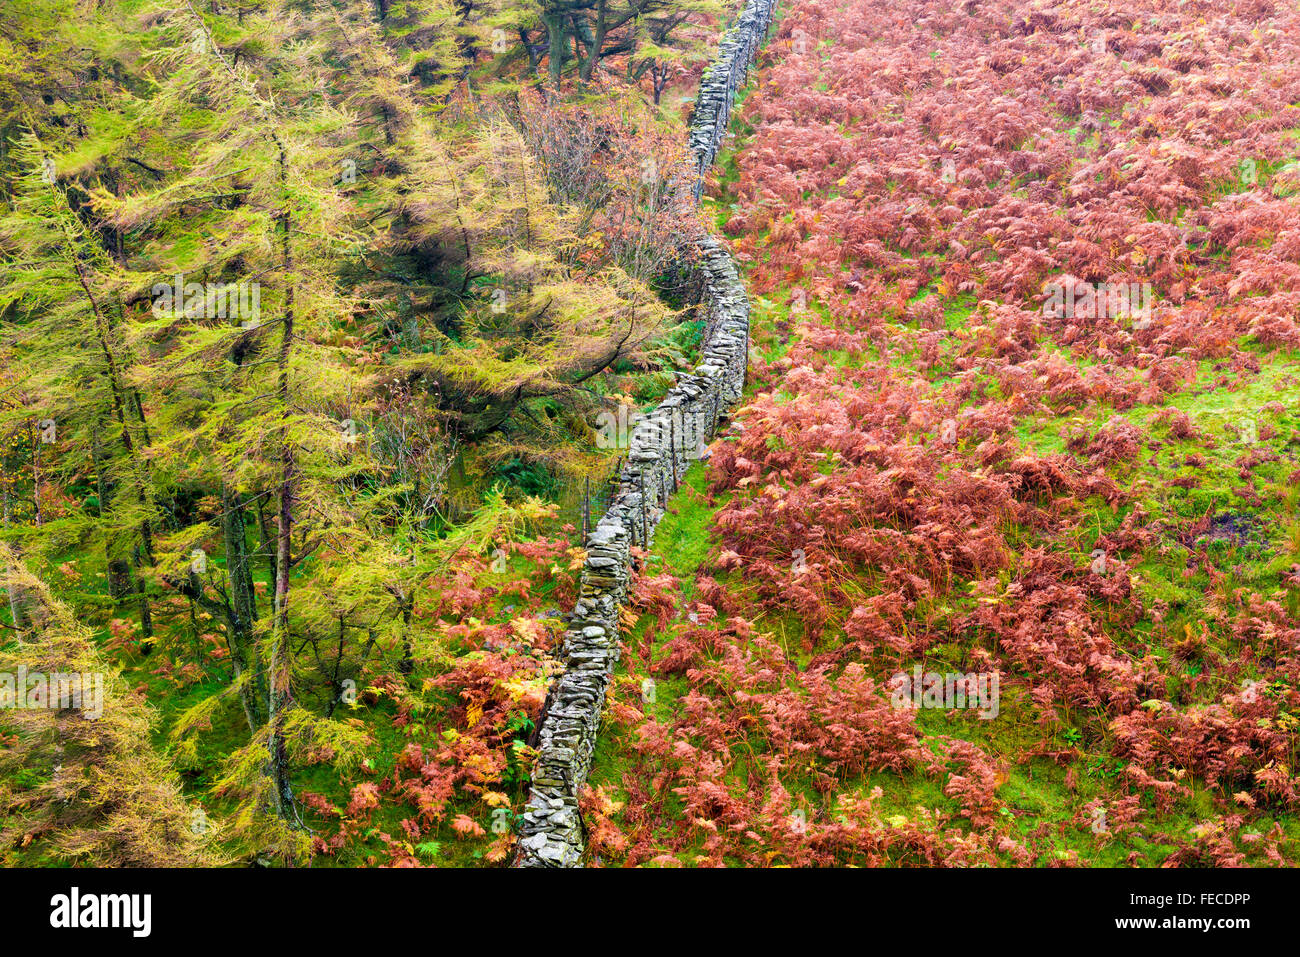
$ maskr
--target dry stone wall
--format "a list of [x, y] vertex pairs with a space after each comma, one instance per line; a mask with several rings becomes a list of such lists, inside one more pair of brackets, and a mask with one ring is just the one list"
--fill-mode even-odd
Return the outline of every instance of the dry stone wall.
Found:
[[712, 165], [728, 128], [732, 107], [738, 91], [744, 84], [748, 69], [765, 37], [775, 9], [776, 0], [751, 0], [721, 43], [718, 56], [702, 78], [689, 136], [689, 145], [697, 161], [694, 195], [697, 203], [701, 197], [705, 176]]
[[[687, 468], [714, 435], [721, 417], [742, 396], [749, 345], [749, 300], [730, 254], [710, 235], [693, 240], [707, 318], [701, 360], [691, 374], [681, 376], [659, 405], [643, 418], [631, 437], [628, 456], [612, 503], [589, 535], [578, 597], [561, 646], [562, 673], [551, 690], [539, 731], [539, 752], [533, 771], [530, 795], [522, 818], [516, 867], [568, 867], [580, 865], [584, 844], [578, 797], [587, 780], [609, 684], [619, 658], [619, 612], [626, 599], [631, 573], [632, 547], [649, 545], [669, 499]], [[726, 131], [734, 98], [770, 24], [776, 0], [751, 0], [721, 43], [718, 58], [704, 75], [691, 126], [689, 142], [697, 160], [694, 194], [698, 203], [705, 174], [713, 162]]]

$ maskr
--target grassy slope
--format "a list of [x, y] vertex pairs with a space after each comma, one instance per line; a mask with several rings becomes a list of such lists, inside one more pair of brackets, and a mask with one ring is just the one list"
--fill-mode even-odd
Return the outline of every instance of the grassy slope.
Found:
[[[1077, 552], [1083, 565], [1099, 537], [1117, 528], [1132, 507], [1144, 507], [1151, 516], [1197, 518], [1212, 509], [1220, 516], [1252, 516], [1243, 524], [1230, 519], [1199, 540], [1230, 584], [1216, 595], [1203, 569], [1188, 572], [1190, 549], [1174, 541], [1135, 569], [1151, 601], [1164, 600], [1172, 609], [1165, 628], [1175, 631], [1202, 620], [1206, 604], [1241, 584], [1285, 600], [1295, 616], [1300, 595], [1282, 588], [1279, 574], [1300, 559], [1300, 489], [1286, 482], [1300, 452], [1300, 353], [1261, 349], [1244, 342], [1260, 358], [1260, 373], [1230, 380], [1219, 365], [1203, 362], [1195, 385], [1171, 397], [1167, 407], [1186, 413], [1200, 434], [1180, 440], [1151, 420], [1166, 407], [1140, 406], [1122, 412], [1095, 403], [1077, 415], [1020, 419], [1016, 430], [1025, 443], [1041, 453], [1063, 452], [1066, 432], [1083, 421], [1093, 428], [1120, 416], [1152, 432], [1135, 461], [1113, 465], [1107, 472], [1124, 486], [1139, 490], [1138, 505], [1115, 512], [1099, 500], [1084, 503], [1079, 540], [1049, 543], [1054, 548]], [[1022, 838], [1046, 821], [1055, 823], [1054, 856], [1100, 866], [1119, 866], [1135, 851], [1146, 866], [1157, 866], [1174, 848], [1149, 834], [1096, 835], [1088, 828], [1065, 823], [1094, 798], [1125, 793], [1118, 780], [1125, 762], [1112, 757], [1110, 736], [1089, 730], [1082, 719], [1054, 729], [1055, 745], [1077, 751], [1071, 766], [1020, 755], [1043, 736], [1012, 689], [1002, 685], [1002, 720], [982, 722], [968, 712], [922, 709], [916, 712], [919, 729], [972, 741], [991, 754], [1005, 758], [1011, 770], [997, 792], [1003, 815]], [[656, 538], [650, 567], [671, 567], [689, 598], [696, 574], [707, 574], [738, 588], [741, 575], [716, 570], [717, 539], [711, 528], [712, 512], [724, 502], [703, 502], [701, 467], [697, 465]], [[941, 781], [874, 772], [856, 782], [860, 794], [879, 786], [882, 813], [914, 817], [923, 807], [957, 814], [959, 803], [943, 794]], [[789, 288], [754, 302], [753, 347], [769, 362], [788, 351]], [[629, 730], [610, 726], [601, 740], [590, 783], [623, 801], [622, 779], [635, 763]], [[1263, 502], [1249, 508], [1233, 490], [1243, 485], [1236, 462], [1244, 450], [1237, 437], [1240, 422], [1254, 419], [1262, 447], [1278, 452], [1278, 459], [1254, 468]], [[1184, 836], [1217, 813], [1203, 782], [1191, 781], [1192, 793], [1156, 822], [1157, 831]], [[719, 230], [735, 208], [728, 186], [737, 178], [736, 156], [751, 129], [737, 119], [731, 148], [719, 156], [720, 188], [710, 207]], [[1300, 846], [1300, 820], [1294, 815], [1265, 811], [1245, 831], [1260, 833], [1279, 823], [1286, 836], [1284, 851], [1289, 858]], [[659, 679], [655, 704], [646, 706], [658, 721], [671, 723], [685, 680]], [[1151, 640], [1152, 625], [1144, 621], [1132, 634], [1112, 633], [1120, 647], [1169, 659], [1170, 649]], [[757, 623], [798, 656], [801, 631], [797, 619], [756, 618]], [[971, 296], [955, 296], [942, 302], [947, 329], [956, 331], [970, 320], [975, 304]], [[925, 669], [964, 671], [958, 645], [932, 647]], [[655, 629], [648, 615], [638, 620], [626, 643], [640, 647]], [[1226, 656], [1235, 653], [1226, 638], [1215, 637], [1210, 650]], [[845, 353], [831, 353], [826, 361], [850, 371], [853, 363]], [[834, 647], [840, 637], [828, 630], [817, 650]], [[1195, 488], [1170, 487], [1169, 479], [1193, 477]], [[1195, 661], [1181, 666], [1189, 677], [1201, 669]], [[809, 785], [805, 796], [821, 801]], [[1260, 411], [1272, 402], [1284, 408]]]

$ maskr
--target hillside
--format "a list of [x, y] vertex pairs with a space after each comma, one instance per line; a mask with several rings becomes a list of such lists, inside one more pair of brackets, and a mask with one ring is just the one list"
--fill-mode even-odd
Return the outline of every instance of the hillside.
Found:
[[1296, 863], [1296, 649], [1300, 570], [1296, 200], [1300, 123], [1294, 11], [1259, 7], [1210, 20], [1208, 4], [1107, 13], [1073, 4], [895, 4], [807, 2], [788, 4], [750, 92], [712, 206], [756, 297], [749, 389], [733, 429], [689, 482], [649, 563], [663, 574], [649, 582], [592, 782], [593, 851], [607, 863], [1072, 866], [1267, 866]]
[[[1275, 868], [1300, 860], [1300, 12], [1285, 3], [866, 0], [354, 3], [23, 0], [0, 30], [0, 358], [2, 671], [12, 692], [0, 714], [0, 862], [13, 866]], [[29, 693], [17, 674], [82, 676], [86, 700]]]

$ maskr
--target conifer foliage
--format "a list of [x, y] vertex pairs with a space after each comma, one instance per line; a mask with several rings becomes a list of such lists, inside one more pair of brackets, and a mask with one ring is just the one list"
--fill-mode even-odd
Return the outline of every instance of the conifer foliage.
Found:
[[437, 863], [454, 841], [476, 859], [505, 860], [529, 768], [528, 738], [542, 707], [558, 607], [573, 600], [573, 529], [527, 493], [585, 475], [613, 464], [613, 453], [595, 448], [592, 419], [636, 393], [653, 395], [692, 340], [677, 272], [677, 245], [693, 214], [666, 187], [681, 168], [682, 116], [664, 91], [686, 88], [723, 11], [719, 3], [602, 5], [588, 26], [562, 28], [585, 52], [548, 62], [544, 12], [521, 2], [114, 2], [92, 5], [16, 3], [0, 35], [0, 353], [3, 359], [4, 664], [100, 675], [109, 689], [102, 726], [61, 713], [0, 711], [0, 759], [23, 772], [6, 783], [3, 861], [170, 865], [221, 860]]

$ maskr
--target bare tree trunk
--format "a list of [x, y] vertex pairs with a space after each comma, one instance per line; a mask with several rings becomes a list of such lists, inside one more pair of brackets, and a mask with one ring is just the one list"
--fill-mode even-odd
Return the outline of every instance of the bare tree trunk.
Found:
[[[292, 563], [292, 530], [296, 469], [290, 426], [290, 361], [294, 324], [294, 288], [290, 280], [285, 291], [285, 311], [278, 362], [278, 396], [282, 415], [275, 588], [274, 597], [273, 639], [270, 661], [269, 735], [268, 740], [269, 759], [276, 811], [283, 818], [288, 818], [293, 802], [284, 729], [287, 713], [293, 703], [291, 680], [291, 656], [289, 622], [289, 581]], [[287, 282], [291, 274], [292, 258], [290, 247], [291, 218], [287, 208], [283, 214], [282, 259]], [[286, 152], [281, 144], [280, 159], [281, 186], [287, 187]]]
[[251, 674], [240, 690], [241, 703], [251, 732], [255, 732], [265, 723], [267, 715], [263, 702], [268, 701], [265, 669], [255, 648], [254, 629], [257, 618], [256, 597], [251, 568], [252, 563], [247, 544], [244, 505], [239, 501], [238, 494], [223, 482], [222, 491], [222, 526], [230, 595], [229, 640], [234, 671], [237, 679], [251, 669]]
[[567, 55], [567, 31], [565, 27], [565, 13], [559, 9], [546, 9], [543, 14], [543, 19], [546, 26], [548, 37], [549, 77], [552, 87], [558, 87]]
[[[12, 584], [7, 588], [11, 616], [19, 641], [23, 641], [23, 633], [32, 625], [26, 610], [26, 597], [18, 587]], [[12, 509], [9, 492], [5, 489], [3, 499], [3, 525], [7, 528], [11, 525]], [[17, 556], [16, 545], [14, 551]]]
[[[95, 320], [96, 337], [104, 360], [116, 418], [120, 424], [123, 449], [134, 468], [139, 466], [136, 449], [127, 414], [129, 407], [139, 418], [141, 413], [138, 396], [128, 405], [131, 398], [125, 391], [112, 342], [112, 324], [93, 292], [76, 249], [71, 250], [72, 263], [81, 286], [90, 304]], [[140, 543], [133, 551], [143, 639], [141, 643], [142, 651], [147, 655], [153, 648], [153, 627], [143, 571], [146, 562], [151, 567], [154, 563], [152, 529], [147, 518], [142, 520], [139, 527]], [[136, 493], [141, 506], [147, 506], [148, 494], [137, 476]]]
[[[110, 535], [104, 542], [107, 585], [115, 608], [119, 606], [127, 596], [136, 590], [131, 579], [130, 564], [118, 554], [117, 544]], [[99, 511], [101, 522], [112, 512], [110, 502], [113, 490], [107, 471], [101, 440], [103, 418], [97, 418], [92, 430], [92, 461], [96, 474], [96, 493], [100, 502]]]
[[585, 82], [590, 80], [595, 67], [599, 62], [607, 31], [606, 0], [598, 0], [595, 30], [588, 50], [588, 54], [582, 61], [580, 68], [581, 79]]
[[414, 670], [413, 648], [411, 638], [411, 626], [413, 618], [414, 598], [414, 588], [408, 593], [403, 595], [399, 594], [398, 605], [401, 611], [404, 626], [403, 639], [403, 655], [398, 665], [399, 674], [410, 676]]
[[[148, 654], [152, 651], [154, 630], [143, 570], [144, 566], [144, 549], [140, 546], [136, 546], [133, 550], [133, 559], [135, 570], [136, 591], [138, 599], [142, 633], [141, 650], [144, 654]], [[154, 564], [151, 557], [148, 564]]]

